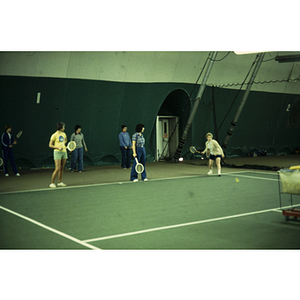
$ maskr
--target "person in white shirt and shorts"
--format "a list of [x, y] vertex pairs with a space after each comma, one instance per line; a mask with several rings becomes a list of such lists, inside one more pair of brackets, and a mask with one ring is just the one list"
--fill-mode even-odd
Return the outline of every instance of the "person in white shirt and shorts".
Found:
[[207, 140], [205, 144], [205, 150], [200, 154], [205, 154], [206, 152], [206, 155], [209, 159], [209, 170], [208, 175], [214, 174], [213, 173], [213, 162], [216, 161], [216, 163], [218, 171], [218, 175], [221, 176], [221, 158], [224, 158], [224, 155], [223, 150], [217, 141], [213, 139], [213, 134], [209, 132], [206, 135]]

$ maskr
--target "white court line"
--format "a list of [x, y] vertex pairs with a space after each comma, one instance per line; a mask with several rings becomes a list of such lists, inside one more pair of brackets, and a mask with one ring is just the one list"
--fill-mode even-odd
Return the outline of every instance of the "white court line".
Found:
[[273, 171], [273, 172], [262, 170], [261, 172], [257, 171], [251, 171], [252, 173], [265, 174], [273, 175], [278, 177], [278, 172], [276, 171], [277, 172]]
[[[252, 215], [264, 213], [271, 212], [275, 210], [276, 211], [279, 209], [284, 209], [291, 208], [291, 206], [287, 206], [285, 207], [280, 208], [275, 208], [264, 210], [251, 212], [228, 216], [210, 219], [204, 220], [185, 223], [166, 226], [148, 229], [137, 231], [127, 233], [119, 234], [108, 236], [96, 238], [84, 240], [84, 242], [92, 242], [110, 239], [118, 238], [123, 237], [140, 234], [151, 232], [164, 230], [195, 225], [201, 224], [203, 223], [214, 222], [229, 219], [238, 218], [240, 217]], [[292, 207], [300, 206], [300, 204], [296, 205]]]
[[[0, 193], [0, 195], [2, 195], [20, 193], [36, 192], [43, 191], [55, 191], [64, 189], [81, 188], [87, 187], [102, 186], [128, 184], [133, 184], [135, 185], [141, 183], [145, 183], [142, 181], [137, 182], [129, 181], [126, 181], [122, 182], [115, 182], [105, 183], [91, 184], [74, 186], [70, 186], [53, 188], [46, 188], [27, 190], [18, 191], [4, 192]], [[161, 178], [148, 180], [151, 182], [154, 181], [159, 181], [177, 179], [193, 178], [202, 177], [207, 177], [209, 176], [199, 174], [199, 175], [186, 176], [176, 177]], [[145, 182], [146, 185], [149, 182]]]
[[[54, 191], [64, 189], [82, 188], [86, 187], [103, 186], [122, 184], [136, 184], [134, 185], [141, 183], [141, 182], [124, 181], [122, 182], [115, 182], [105, 183], [91, 184], [74, 186], [70, 186], [54, 188], [46, 188], [27, 190], [18, 191], [4, 192], [0, 193], [0, 195], [2, 195], [20, 193], [36, 192], [43, 191]], [[150, 182], [155, 181], [159, 181], [177, 179], [195, 178], [200, 177], [216, 177], [217, 174], [214, 176], [203, 174], [198, 174], [196, 175], [192, 175], [176, 177], [158, 178], [149, 180]], [[263, 174], [264, 172], [246, 171], [236, 171], [238, 172], [222, 173], [222, 176], [233, 174], [247, 173], [251, 172], [256, 173]], [[250, 178], [260, 179], [264, 179], [266, 178], [259, 177], [255, 177], [247, 176]], [[246, 175], [238, 175], [240, 176], [247, 177]], [[275, 179], [265, 179], [268, 180], [274, 180], [275, 182]], [[266, 171], [265, 173], [270, 174], [274, 174], [272, 173], [267, 173]], [[146, 184], [149, 182], [145, 183]]]
[[264, 174], [273, 175], [278, 177], [278, 173], [276, 172], [272, 172], [263, 170], [259, 171], [253, 171], [249, 170], [245, 171], [245, 170], [243, 171], [237, 171], [225, 173], [222, 173], [222, 175], [229, 174], [244, 173], [251, 173]]
[[[273, 209], [274, 212], [277, 212], [282, 213], [282, 210], [278, 209]], [[295, 206], [297, 206], [296, 204]]]
[[[251, 176], [247, 175], [243, 175], [240, 174], [236, 176], [240, 177], [247, 178], [255, 179], [264, 180], [274, 181], [278, 182], [278, 179], [267, 178], [259, 177]], [[232, 173], [226, 173], [221, 175], [224, 176], [222, 175], [227, 176], [231, 176], [233, 177], [237, 175], [232, 175]]]
[[59, 235], [71, 240], [88, 248], [95, 250], [101, 250], [101, 249], [87, 243], [88, 242], [82, 241], [69, 235], [59, 231], [41, 223], [34, 220], [18, 213], [4, 207], [0, 206], [0, 210], [1, 209], [15, 215], [28, 221], [43, 228], [53, 232]]

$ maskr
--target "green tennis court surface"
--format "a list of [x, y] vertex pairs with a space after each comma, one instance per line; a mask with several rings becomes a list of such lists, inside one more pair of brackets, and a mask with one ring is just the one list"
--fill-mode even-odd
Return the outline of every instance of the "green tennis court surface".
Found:
[[[0, 194], [0, 249], [7, 249], [299, 249], [300, 222], [285, 220], [279, 207], [278, 182], [277, 172], [245, 172], [228, 173], [221, 176], [198, 176], [153, 180], [146, 182], [133, 182], [93, 185], [77, 187], [38, 190], [25, 192], [5, 193]], [[296, 196], [294, 203], [300, 203]]]

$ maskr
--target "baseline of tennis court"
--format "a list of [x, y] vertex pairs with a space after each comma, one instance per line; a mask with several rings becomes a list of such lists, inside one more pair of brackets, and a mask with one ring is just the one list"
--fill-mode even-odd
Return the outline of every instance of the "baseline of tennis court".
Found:
[[[197, 176], [152, 180], [136, 183], [130, 182], [92, 185], [1, 194], [0, 207], [0, 249], [7, 249], [300, 249], [299, 235], [300, 229], [300, 221], [286, 221], [279, 206], [278, 179], [276, 172], [261, 172], [241, 171], [215, 176]], [[299, 205], [300, 201], [296, 196], [294, 204]], [[290, 205], [287, 197], [285, 205]]]

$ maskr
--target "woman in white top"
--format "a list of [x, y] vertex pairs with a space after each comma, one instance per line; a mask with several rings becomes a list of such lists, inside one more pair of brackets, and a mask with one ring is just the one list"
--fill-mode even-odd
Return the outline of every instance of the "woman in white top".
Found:
[[212, 133], [207, 133], [206, 135], [207, 141], [205, 145], [205, 150], [200, 154], [205, 154], [206, 152], [206, 155], [209, 159], [209, 170], [208, 175], [211, 175], [213, 172], [213, 163], [215, 159], [218, 171], [218, 175], [221, 176], [221, 158], [224, 158], [224, 155], [223, 150], [217, 141], [213, 139], [213, 137]]

